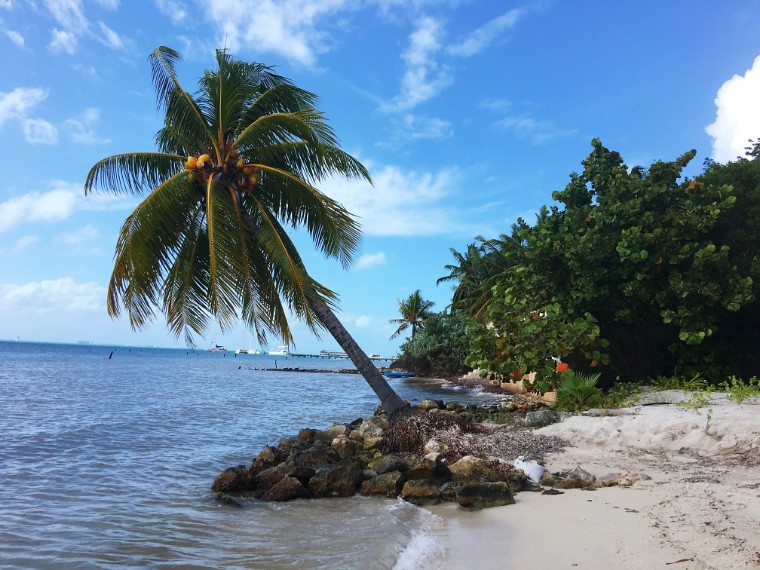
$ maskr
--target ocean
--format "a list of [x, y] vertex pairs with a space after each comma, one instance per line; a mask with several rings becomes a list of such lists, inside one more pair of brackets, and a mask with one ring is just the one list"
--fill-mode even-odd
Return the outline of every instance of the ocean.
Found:
[[[373, 414], [378, 400], [360, 375], [331, 372], [305, 373], [264, 370], [275, 366], [334, 370], [353, 367], [347, 359], [313, 359], [169, 349], [11, 342], [0, 342], [0, 568], [133, 568], [400, 569], [438, 566], [444, 555], [442, 520], [428, 511], [397, 500], [358, 497], [277, 503], [248, 500], [241, 509], [218, 503], [209, 487], [224, 468], [249, 463], [265, 445], [274, 445], [305, 427], [321, 429]], [[482, 404], [494, 396], [413, 378], [390, 380], [400, 396], [413, 402], [428, 398]]]

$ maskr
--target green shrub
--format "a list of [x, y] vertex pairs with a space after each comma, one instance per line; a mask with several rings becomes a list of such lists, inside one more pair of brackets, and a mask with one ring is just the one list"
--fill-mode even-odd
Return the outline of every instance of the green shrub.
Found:
[[602, 391], [596, 387], [600, 374], [586, 375], [569, 370], [561, 375], [561, 382], [557, 388], [556, 408], [560, 410], [577, 412], [581, 410], [600, 406], [602, 401]]

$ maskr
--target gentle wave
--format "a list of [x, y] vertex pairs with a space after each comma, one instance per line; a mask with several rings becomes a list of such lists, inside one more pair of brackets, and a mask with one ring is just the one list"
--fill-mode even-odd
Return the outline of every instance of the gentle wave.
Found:
[[[354, 498], [274, 504], [251, 500], [238, 509], [216, 502], [209, 486], [217, 474], [230, 465], [247, 464], [267, 444], [275, 445], [304, 427], [322, 428], [372, 414], [377, 400], [362, 378], [353, 374], [272, 372], [273, 356], [248, 356], [244, 359], [189, 351], [0, 342], [0, 480], [0, 568], [122, 568], [126, 567], [241, 568], [410, 568], [428, 565], [442, 548], [431, 513], [396, 500]], [[401, 397], [414, 401], [430, 398], [470, 403], [487, 401], [488, 396], [456, 391], [440, 383], [412, 379], [392, 381]], [[286, 365], [335, 370], [346, 367], [347, 361], [290, 362]], [[278, 367], [287, 362], [278, 356]]]

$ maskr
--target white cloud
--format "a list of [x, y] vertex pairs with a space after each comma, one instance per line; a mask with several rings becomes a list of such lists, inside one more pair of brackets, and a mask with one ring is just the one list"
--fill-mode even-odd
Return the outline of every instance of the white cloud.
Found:
[[[338, 13], [354, 5], [347, 0], [211, 0], [207, 5], [207, 15], [216, 26], [218, 34], [226, 39], [226, 46], [233, 51], [239, 51], [249, 46], [258, 52], [271, 52], [284, 57], [292, 62], [307, 66], [315, 65], [318, 54], [327, 50], [328, 37], [325, 29]], [[167, 7], [175, 4], [162, 2]]]
[[398, 133], [399, 137], [408, 140], [438, 140], [448, 138], [453, 135], [453, 127], [450, 121], [434, 117], [429, 117], [422, 115], [415, 115], [407, 113], [403, 117], [398, 123], [399, 129]]
[[102, 36], [99, 40], [107, 46], [113, 49], [124, 49], [124, 43], [119, 34], [102, 22], [99, 22], [99, 26]]
[[39, 244], [40, 240], [39, 236], [33, 234], [20, 237], [15, 242], [11, 250], [14, 253], [18, 253], [33, 247]]
[[46, 280], [21, 284], [0, 284], [0, 310], [12, 310], [26, 313], [39, 314], [69, 312], [99, 312], [104, 310], [105, 288], [95, 282], [77, 283], [72, 277], [64, 277], [53, 280]]
[[19, 48], [24, 48], [25, 44], [24, 37], [18, 32], [14, 30], [7, 30], [5, 33], [10, 40]]
[[82, 0], [45, 0], [45, 4], [51, 16], [66, 30], [72, 31], [75, 30], [85, 30], [88, 26], [88, 22], [83, 11], [83, 4]]
[[754, 61], [752, 66], [743, 76], [735, 75], [721, 86], [715, 99], [717, 109], [715, 121], [706, 127], [706, 132], [713, 138], [712, 145], [712, 158], [718, 162], [723, 163], [734, 160], [739, 157], [744, 155], [749, 139], [757, 140], [760, 135], [760, 107], [758, 103], [760, 99], [760, 55]]
[[58, 141], [58, 132], [57, 128], [46, 120], [37, 118], [38, 119], [24, 119], [22, 122], [22, 129], [27, 143], [34, 144], [56, 144]]
[[13, 4], [12, 0], [0, 0], [0, 7], [5, 9], [9, 9], [9, 10], [13, 8]]
[[365, 269], [373, 267], [382, 266], [386, 265], [387, 261], [386, 254], [383, 252], [376, 252], [378, 253], [363, 254], [359, 259], [356, 264], [356, 269]]
[[160, 11], [171, 19], [174, 24], [178, 24], [184, 22], [188, 16], [187, 5], [184, 1], [174, 0], [155, 0], [157, 6]]
[[574, 135], [577, 131], [573, 129], [560, 129], [552, 121], [536, 119], [527, 114], [517, 116], [512, 116], [506, 117], [496, 122], [496, 126], [504, 128], [512, 132], [519, 138], [525, 138], [530, 139], [531, 143], [535, 145], [540, 145], [545, 144], [553, 140]]
[[432, 173], [404, 171], [394, 166], [375, 168], [365, 161], [373, 176], [374, 186], [359, 184], [353, 180], [349, 181], [333, 179], [325, 184], [323, 190], [357, 216], [365, 234], [377, 236], [456, 235], [475, 235], [489, 232], [480, 221], [470, 224], [467, 210], [450, 205], [450, 197], [456, 193], [460, 182], [460, 173], [454, 168], [442, 169]]
[[105, 8], [113, 11], [117, 9], [120, 3], [120, 0], [95, 0], [97, 4], [98, 4]]
[[21, 119], [25, 118], [28, 112], [47, 98], [47, 91], [41, 88], [33, 88], [19, 87], [10, 92], [0, 92], [0, 126], [11, 119]]
[[527, 11], [525, 8], [515, 8], [494, 19], [477, 29], [460, 42], [455, 44], [448, 48], [448, 52], [452, 55], [460, 57], [470, 57], [480, 52], [495, 40], [496, 40], [503, 31], [512, 29]]
[[78, 45], [78, 41], [76, 35], [73, 33], [65, 30], [61, 30], [54, 28], [51, 33], [51, 40], [48, 47], [55, 53], [62, 52], [71, 55], [75, 53]]
[[131, 197], [123, 198], [110, 194], [100, 193], [84, 196], [82, 184], [71, 183], [57, 180], [48, 183], [52, 189], [45, 191], [34, 191], [10, 198], [0, 204], [0, 232], [7, 231], [26, 223], [58, 221], [68, 219], [76, 210], [103, 211], [109, 211], [127, 209], [134, 207], [136, 199]]
[[443, 33], [442, 24], [433, 18], [426, 16], [420, 19], [415, 30], [410, 36], [409, 45], [402, 57], [406, 65], [406, 70], [402, 80], [400, 92], [389, 105], [384, 106], [386, 111], [403, 111], [411, 109], [424, 102], [436, 96], [453, 81], [448, 68], [438, 63], [435, 57], [440, 51]]
[[354, 321], [355, 328], [367, 328], [371, 326], [373, 322], [373, 317], [365, 315], [361, 315], [356, 317]]
[[91, 106], [75, 119], [69, 119], [64, 122], [64, 126], [68, 129], [71, 140], [76, 143], [83, 144], [92, 144], [107, 143], [111, 141], [101, 138], [97, 135], [92, 127], [100, 119], [100, 110]]
[[75, 196], [68, 190], [59, 188], [46, 192], [31, 192], [27, 194], [11, 198], [4, 202], [0, 202], [0, 232], [9, 230], [25, 222], [58, 221], [68, 218], [74, 210], [75, 202]]
[[55, 243], [65, 245], [76, 248], [86, 245], [92, 245], [99, 237], [99, 231], [91, 223], [76, 230], [59, 234], [55, 238]]

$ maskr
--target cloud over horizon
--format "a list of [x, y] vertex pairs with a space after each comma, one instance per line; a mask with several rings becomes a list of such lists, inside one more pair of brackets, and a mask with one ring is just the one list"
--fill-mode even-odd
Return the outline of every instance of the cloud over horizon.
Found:
[[760, 82], [760, 55], [757, 55], [751, 67], [743, 76], [735, 75], [720, 87], [715, 98], [716, 112], [716, 120], [704, 129], [712, 138], [712, 158], [720, 164], [743, 157], [750, 139], [757, 140], [760, 135]]

